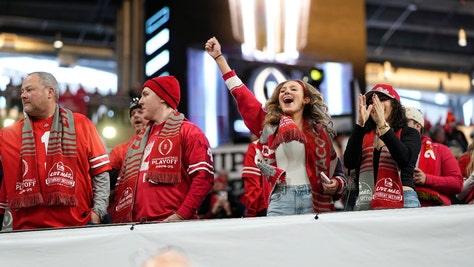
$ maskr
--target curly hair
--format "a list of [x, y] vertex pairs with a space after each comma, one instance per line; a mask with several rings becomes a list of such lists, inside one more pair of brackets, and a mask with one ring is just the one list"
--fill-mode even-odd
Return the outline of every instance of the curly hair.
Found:
[[314, 87], [309, 83], [299, 80], [288, 80], [277, 85], [271, 96], [266, 102], [265, 107], [267, 113], [265, 119], [264, 124], [268, 124], [276, 127], [279, 124], [280, 118], [284, 113], [279, 104], [279, 98], [280, 90], [288, 81], [295, 81], [304, 85], [305, 97], [310, 97], [310, 102], [304, 106], [303, 113], [303, 117], [306, 122], [308, 122], [307, 131], [312, 132], [316, 125], [321, 125], [333, 138], [336, 134], [336, 131], [333, 125], [333, 123], [328, 111], [328, 107], [324, 101], [324, 96]]
[[[392, 111], [387, 120], [387, 121], [391, 128], [393, 128], [395, 132], [404, 127], [407, 126], [408, 120], [406, 116], [406, 112], [404, 106], [401, 105], [401, 103], [394, 99], [390, 98], [389, 100], [391, 101]], [[365, 124], [364, 128], [366, 132], [369, 132], [375, 129], [376, 129], [376, 124], [374, 120], [369, 115], [369, 118]]]

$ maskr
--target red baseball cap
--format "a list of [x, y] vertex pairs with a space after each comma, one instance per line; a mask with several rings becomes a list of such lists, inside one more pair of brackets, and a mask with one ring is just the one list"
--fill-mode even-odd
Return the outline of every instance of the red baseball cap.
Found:
[[392, 86], [387, 84], [376, 84], [372, 89], [365, 94], [368, 100], [369, 99], [372, 97], [373, 93], [377, 93], [375, 92], [381, 93], [391, 98], [396, 99], [399, 103], [400, 101], [400, 96]]

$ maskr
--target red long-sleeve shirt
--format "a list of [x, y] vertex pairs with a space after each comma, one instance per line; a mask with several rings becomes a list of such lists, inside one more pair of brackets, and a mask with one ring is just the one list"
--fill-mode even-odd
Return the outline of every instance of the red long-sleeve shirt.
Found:
[[[426, 180], [424, 186], [417, 186], [417, 191], [421, 190], [425, 188], [438, 192], [440, 197], [443, 201], [444, 205], [451, 205], [451, 196], [461, 192], [463, 185], [463, 177], [457, 161], [456, 159], [448, 147], [442, 144], [432, 142], [430, 138], [422, 135], [422, 145], [419, 156], [418, 167], [426, 174]], [[430, 205], [420, 200], [423, 207]]]
[[[180, 183], [167, 185], [161, 184], [154, 184], [139, 178], [133, 212], [133, 221], [162, 221], [174, 213], [176, 213], [186, 219], [197, 218], [197, 210], [206, 196], [212, 188], [214, 179], [214, 173], [211, 149], [208, 141], [203, 132], [194, 124], [184, 119], [180, 130], [181, 154], [181, 174], [182, 180]], [[163, 125], [159, 125], [149, 136], [159, 133]], [[147, 162], [146, 157], [141, 162]]]

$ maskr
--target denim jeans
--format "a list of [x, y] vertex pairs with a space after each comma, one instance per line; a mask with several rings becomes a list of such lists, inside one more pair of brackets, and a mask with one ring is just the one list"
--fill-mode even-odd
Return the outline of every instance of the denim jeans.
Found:
[[270, 201], [268, 209], [267, 216], [279, 216], [286, 215], [307, 214], [313, 212], [312, 205], [312, 192], [310, 184], [302, 185], [297, 185], [293, 186], [291, 185], [281, 184], [276, 186], [270, 198]]
[[404, 208], [412, 208], [421, 207], [421, 205], [417, 195], [416, 191], [412, 190], [405, 190], [403, 191], [404, 195]]

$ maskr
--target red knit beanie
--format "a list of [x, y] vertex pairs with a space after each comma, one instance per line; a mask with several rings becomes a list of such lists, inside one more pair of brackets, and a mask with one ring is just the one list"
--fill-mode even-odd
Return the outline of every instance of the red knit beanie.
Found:
[[161, 98], [171, 107], [175, 110], [179, 104], [180, 100], [180, 86], [178, 80], [173, 76], [161, 76], [159, 77], [153, 78], [146, 81], [142, 87], [142, 91], [146, 87], [150, 88], [153, 91]]

